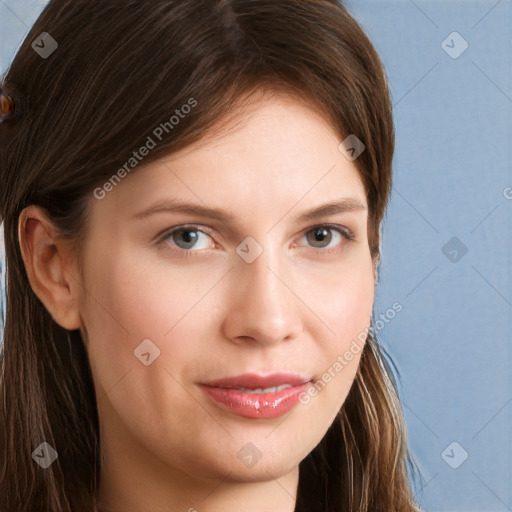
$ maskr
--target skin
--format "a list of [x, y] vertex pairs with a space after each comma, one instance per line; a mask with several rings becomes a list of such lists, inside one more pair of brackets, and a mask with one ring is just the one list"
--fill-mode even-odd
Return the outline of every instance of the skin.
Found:
[[[197, 382], [249, 372], [291, 371], [318, 379], [369, 325], [374, 296], [375, 275], [367, 238], [367, 201], [363, 185], [355, 166], [338, 151], [339, 137], [323, 117], [303, 103], [280, 95], [262, 104], [235, 131], [200, 146], [193, 146], [134, 171], [101, 200], [92, 197], [81, 273], [66, 242], [57, 238], [54, 228], [40, 208], [31, 205], [20, 215], [19, 230], [23, 257], [32, 288], [58, 323], [68, 329], [80, 329], [88, 349], [98, 401], [103, 462], [99, 499], [101, 512], [234, 511], [294, 511], [300, 462], [318, 444], [337, 415], [354, 380], [360, 358], [360, 351], [307, 405], [299, 404], [287, 415], [273, 419], [250, 419], [222, 410], [198, 389]], [[174, 198], [221, 209], [233, 214], [233, 222], [223, 223], [214, 218], [174, 212], [159, 213], [136, 220], [132, 217], [160, 200]], [[298, 222], [294, 218], [307, 210], [341, 198], [353, 198], [364, 208], [320, 217], [312, 221]], [[263, 247], [263, 253], [248, 264], [235, 250], [248, 235]], [[159, 348], [161, 354], [146, 367], [133, 352], [147, 338]], [[351, 230], [355, 240], [345, 239], [335, 228], [316, 244], [312, 229], [328, 222]], [[252, 468], [241, 463], [236, 453], [250, 441], [263, 455]], [[195, 244], [179, 233], [157, 241], [158, 235], [174, 227], [194, 224], [198, 230]]]

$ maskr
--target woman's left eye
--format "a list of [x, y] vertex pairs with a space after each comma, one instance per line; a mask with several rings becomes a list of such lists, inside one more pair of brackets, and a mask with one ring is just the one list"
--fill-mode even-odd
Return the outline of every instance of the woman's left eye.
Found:
[[[328, 248], [332, 241], [336, 242], [330, 247], [338, 248], [343, 239], [351, 240], [355, 239], [353, 233], [345, 227], [333, 225], [319, 225], [305, 232], [304, 236], [311, 247], [318, 249], [324, 249]], [[333, 252], [331, 251], [323, 251], [326, 252]]]
[[[159, 242], [165, 242], [173, 251], [187, 254], [194, 253], [214, 248], [216, 245], [211, 235], [199, 228], [198, 226], [193, 225], [191, 226], [179, 226], [172, 229], [159, 238]], [[339, 246], [343, 243], [343, 239], [350, 240], [354, 240], [353, 232], [342, 226], [325, 224], [316, 226], [305, 231], [301, 238], [306, 238], [306, 245], [323, 252], [333, 252], [339, 250]], [[294, 247], [303, 246], [293, 243]], [[334, 250], [326, 250], [332, 246]], [[212, 241], [208, 244], [208, 238]]]

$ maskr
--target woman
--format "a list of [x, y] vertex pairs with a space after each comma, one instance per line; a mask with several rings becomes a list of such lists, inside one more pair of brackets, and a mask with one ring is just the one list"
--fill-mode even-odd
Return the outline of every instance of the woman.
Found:
[[2, 83], [1, 166], [1, 209], [5, 230], [7, 267], [7, 307], [2, 364], [0, 510], [57, 512], [204, 511], [417, 511], [407, 476], [408, 455], [405, 425], [395, 384], [371, 329], [371, 315], [380, 251], [379, 230], [390, 190], [394, 134], [388, 87], [381, 61], [361, 27], [335, 0], [163, 0], [120, 2], [50, 0], [16, 55]]

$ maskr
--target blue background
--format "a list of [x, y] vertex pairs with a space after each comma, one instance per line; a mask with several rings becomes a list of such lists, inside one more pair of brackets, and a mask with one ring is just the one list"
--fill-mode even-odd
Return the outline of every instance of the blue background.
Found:
[[[511, 268], [512, 206], [512, 4], [510, 0], [476, 1], [362, 0], [345, 2], [350, 12], [364, 27], [385, 63], [393, 99], [396, 131], [393, 190], [383, 226], [382, 262], [374, 311], [376, 319], [398, 300], [404, 307], [377, 335], [397, 366], [400, 375], [399, 388], [407, 422], [410, 449], [421, 474], [414, 489], [418, 500], [428, 512], [497, 512], [512, 510], [512, 380], [511, 376], [512, 290]], [[0, 68], [3, 72], [45, 2], [34, 0], [0, 0]]]

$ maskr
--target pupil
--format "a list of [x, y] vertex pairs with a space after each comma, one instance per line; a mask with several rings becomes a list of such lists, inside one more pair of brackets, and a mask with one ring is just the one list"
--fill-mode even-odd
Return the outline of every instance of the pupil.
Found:
[[181, 233], [183, 241], [187, 244], [193, 243], [196, 241], [197, 237], [197, 233], [192, 230], [182, 230], [178, 232]]
[[324, 228], [318, 228], [312, 232], [314, 235], [313, 245], [316, 243], [321, 242], [325, 242], [329, 243], [332, 236], [328, 230]]
[[326, 237], [326, 230], [324, 229], [318, 229], [315, 233], [317, 240], [320, 238], [321, 240], [325, 235]]

